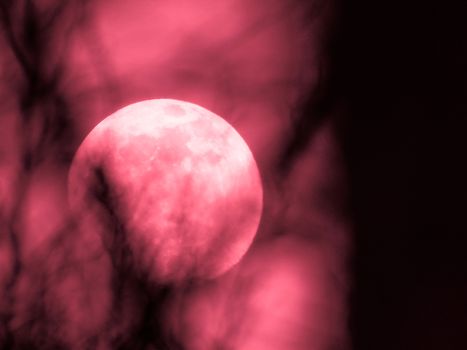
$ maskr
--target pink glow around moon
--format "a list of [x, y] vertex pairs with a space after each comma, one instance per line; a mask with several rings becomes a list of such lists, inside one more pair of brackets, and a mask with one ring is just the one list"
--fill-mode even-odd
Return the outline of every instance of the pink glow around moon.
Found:
[[117, 220], [123, 231], [137, 269], [150, 276], [153, 281], [164, 283], [177, 282], [192, 278], [210, 278], [223, 273], [239, 261], [249, 247], [256, 233], [261, 215], [263, 197], [261, 180], [257, 166], [249, 147], [235, 129], [222, 118], [207, 110], [191, 103], [166, 99], [138, 102], [119, 110], [99, 123], [89, 134], [78, 149], [69, 174], [69, 199], [73, 212], [94, 223], [96, 232], [110, 220]]

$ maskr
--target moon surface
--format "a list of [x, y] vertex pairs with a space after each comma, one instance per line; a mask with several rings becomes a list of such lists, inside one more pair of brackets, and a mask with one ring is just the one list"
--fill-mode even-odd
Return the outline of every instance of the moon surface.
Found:
[[[69, 174], [69, 201], [73, 213], [88, 224], [87, 230], [94, 230], [102, 236], [104, 243], [118, 241], [129, 250], [134, 268], [159, 283], [173, 283], [195, 278], [212, 278], [226, 271], [239, 261], [249, 247], [256, 233], [262, 212], [263, 196], [260, 174], [250, 149], [234, 128], [219, 116], [195, 104], [169, 99], [159, 99], [139, 102], [122, 108], [99, 123], [86, 137], [76, 153]], [[107, 243], [111, 254], [115, 246]]]

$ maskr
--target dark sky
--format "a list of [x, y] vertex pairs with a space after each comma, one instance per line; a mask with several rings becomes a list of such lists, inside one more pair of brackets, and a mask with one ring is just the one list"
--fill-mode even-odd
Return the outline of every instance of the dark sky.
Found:
[[467, 3], [452, 1], [340, 1], [341, 9], [329, 47], [330, 57], [330, 71], [329, 94], [335, 97], [343, 107], [340, 136], [348, 172], [351, 195], [351, 211], [355, 225], [354, 290], [351, 300], [350, 324], [353, 349], [465, 349], [467, 345], [467, 233], [465, 217], [466, 201], [466, 171], [465, 156], [467, 149]]

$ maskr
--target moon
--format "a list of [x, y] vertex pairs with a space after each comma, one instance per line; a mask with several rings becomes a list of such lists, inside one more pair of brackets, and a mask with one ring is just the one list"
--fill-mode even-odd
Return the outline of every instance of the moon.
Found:
[[86, 229], [104, 233], [103, 242], [113, 242], [117, 236], [129, 250], [134, 268], [157, 283], [175, 283], [191, 279], [213, 278], [225, 272], [238, 262], [250, 246], [258, 228], [263, 206], [263, 193], [260, 175], [256, 162], [247, 144], [232, 126], [219, 116], [195, 104], [171, 99], [154, 99], [140, 102], [126, 106], [103, 120], [89, 133], [77, 150], [70, 169], [68, 181], [68, 195], [72, 212], [81, 219], [93, 224]]

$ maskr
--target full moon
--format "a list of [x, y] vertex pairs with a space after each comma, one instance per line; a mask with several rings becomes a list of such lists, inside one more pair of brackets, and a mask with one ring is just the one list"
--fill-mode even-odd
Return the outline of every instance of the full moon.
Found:
[[122, 235], [132, 257], [133, 267], [157, 283], [175, 283], [189, 279], [212, 278], [226, 271], [238, 262], [248, 249], [256, 233], [262, 212], [263, 194], [260, 175], [254, 158], [247, 144], [232, 126], [219, 116], [195, 104], [169, 99], [158, 99], [139, 102], [122, 108], [102, 121], [89, 133], [80, 146], [74, 158], [69, 175], [69, 201], [73, 214], [95, 226], [86, 229], [105, 233], [104, 242], [114, 235]]

